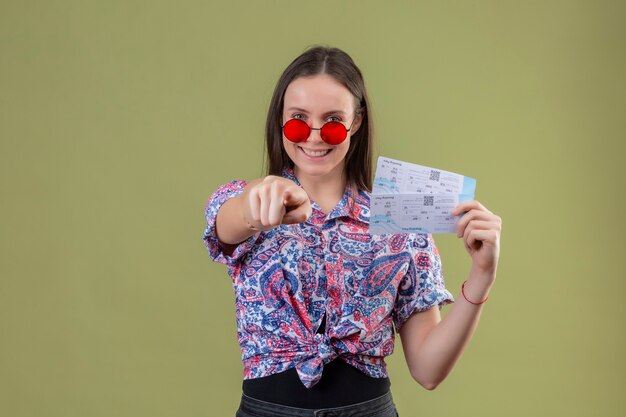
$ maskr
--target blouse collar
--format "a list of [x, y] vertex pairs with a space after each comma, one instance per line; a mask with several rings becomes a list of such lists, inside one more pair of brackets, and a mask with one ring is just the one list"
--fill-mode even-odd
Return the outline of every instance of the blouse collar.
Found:
[[[357, 191], [354, 196], [352, 195], [354, 187], [348, 183], [341, 199], [328, 215], [324, 213], [316, 202], [310, 200], [313, 211], [312, 217], [314, 222], [320, 224], [333, 219], [341, 217], [348, 217], [357, 221], [369, 224], [369, 193], [365, 191]], [[282, 176], [295, 182], [298, 186], [302, 187], [292, 168], [285, 168], [282, 172]], [[349, 209], [352, 205], [352, 210]]]

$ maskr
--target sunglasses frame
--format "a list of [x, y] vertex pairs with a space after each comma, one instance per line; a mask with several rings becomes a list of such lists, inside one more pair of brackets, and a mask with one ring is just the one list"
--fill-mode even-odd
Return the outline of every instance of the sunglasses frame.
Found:
[[285, 135], [288, 140], [294, 143], [298, 143], [305, 142], [310, 138], [312, 130], [317, 130], [321, 131], [324, 127], [330, 123], [338, 123], [343, 126], [346, 132], [346, 136], [342, 140], [337, 143], [334, 143], [326, 141], [323, 136], [320, 135], [323, 141], [331, 145], [338, 145], [343, 142], [347, 138], [347, 134], [351, 129], [357, 117], [355, 115], [350, 125], [347, 129], [344, 124], [338, 121], [330, 121], [325, 123], [319, 128], [314, 128], [312, 127], [302, 119], [298, 119], [292, 118], [288, 120], [282, 125], [281, 124], [281, 129], [284, 135], [284, 128], [287, 123], [293, 120], [301, 121], [305, 125], [307, 126], [309, 130], [308, 134], [304, 140], [300, 141], [294, 141], [289, 138]]

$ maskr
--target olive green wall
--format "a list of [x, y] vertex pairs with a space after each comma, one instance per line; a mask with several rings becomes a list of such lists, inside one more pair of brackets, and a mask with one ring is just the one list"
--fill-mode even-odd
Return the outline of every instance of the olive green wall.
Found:
[[[362, 69], [372, 102], [377, 136], [377, 154], [458, 172], [478, 179], [476, 198], [503, 218], [499, 274], [474, 338], [450, 376], [434, 391], [426, 391], [410, 379], [398, 338], [395, 353], [388, 361], [394, 396], [401, 416], [624, 416], [626, 408], [624, 221], [626, 101], [626, 4], [622, 1], [447, 1], [443, 2], [323, 1], [4, 1], [0, 1], [0, 257], [0, 415], [13, 417], [232, 416], [239, 402], [242, 370], [236, 336], [233, 290], [223, 265], [211, 263], [202, 242], [204, 204], [219, 183], [262, 176], [264, 119], [273, 87], [283, 68], [310, 44], [325, 43], [345, 49]], [[462, 243], [451, 235], [436, 235], [447, 285], [456, 297], [471, 265]]]

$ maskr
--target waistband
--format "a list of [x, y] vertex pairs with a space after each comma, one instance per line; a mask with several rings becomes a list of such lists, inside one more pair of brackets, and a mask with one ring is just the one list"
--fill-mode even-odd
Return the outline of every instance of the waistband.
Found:
[[244, 379], [242, 383], [243, 394], [254, 399], [299, 408], [328, 408], [339, 407], [358, 403], [380, 397], [390, 390], [390, 381], [388, 377], [380, 378], [371, 377], [341, 359], [337, 358], [324, 366], [323, 375], [319, 382], [311, 388], [307, 388], [302, 382], [295, 368], [291, 368], [285, 371], [260, 378], [250, 379]]
[[237, 417], [246, 417], [250, 416], [259, 417], [356, 417], [366, 415], [369, 417], [396, 417], [398, 416], [391, 392], [391, 391], [377, 398], [352, 405], [332, 408], [311, 409], [307, 408], [298, 408], [275, 404], [263, 401], [249, 397], [244, 394], [242, 396], [239, 409], [237, 413]]

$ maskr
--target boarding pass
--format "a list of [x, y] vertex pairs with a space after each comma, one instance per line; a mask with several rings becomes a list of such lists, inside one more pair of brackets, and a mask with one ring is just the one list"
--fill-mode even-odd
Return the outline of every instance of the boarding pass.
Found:
[[476, 180], [466, 176], [442, 170], [383, 157], [379, 157], [371, 196], [370, 217], [370, 234], [405, 233], [455, 233], [457, 220], [461, 217], [451, 215], [451, 210], [461, 202], [474, 199]]

